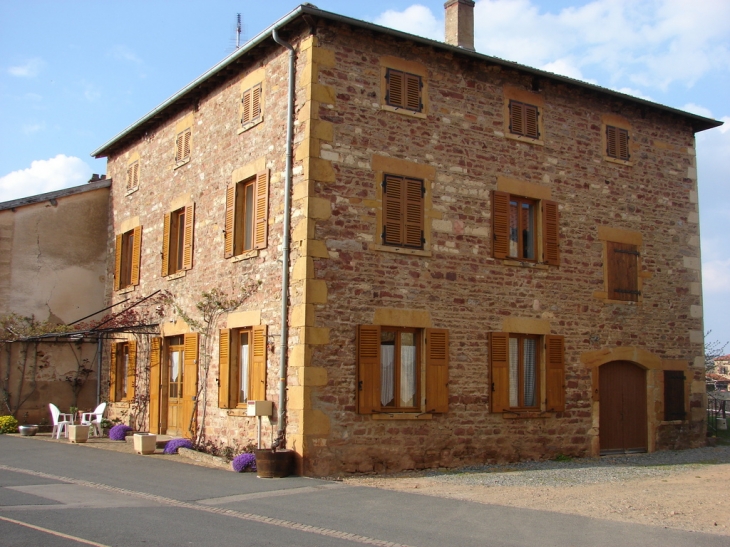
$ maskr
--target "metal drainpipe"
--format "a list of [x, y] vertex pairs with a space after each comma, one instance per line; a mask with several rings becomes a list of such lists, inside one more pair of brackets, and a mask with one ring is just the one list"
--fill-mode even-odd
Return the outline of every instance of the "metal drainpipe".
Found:
[[283, 441], [285, 437], [287, 370], [288, 344], [288, 309], [289, 303], [288, 299], [290, 246], [290, 198], [292, 182], [292, 158], [294, 89], [295, 51], [291, 44], [282, 40], [278, 35], [277, 30], [273, 28], [272, 37], [275, 42], [289, 50], [289, 81], [287, 118], [286, 153], [286, 163], [284, 201], [284, 209], [282, 271], [281, 340], [280, 357], [279, 392], [278, 417], [278, 432], [277, 437]]
[[100, 335], [97, 339], [97, 368], [96, 391], [96, 406], [100, 405], [101, 383], [102, 359], [103, 340]]

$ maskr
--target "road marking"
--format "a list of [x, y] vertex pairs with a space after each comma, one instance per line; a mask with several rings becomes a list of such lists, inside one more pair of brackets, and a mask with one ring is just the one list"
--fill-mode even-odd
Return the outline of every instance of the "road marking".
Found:
[[0, 516], [0, 520], [6, 521], [15, 524], [53, 535], [59, 537], [76, 541], [77, 542], [97, 547], [109, 547], [107, 545], [95, 542], [78, 537], [66, 534], [31, 524], [6, 517]]
[[336, 488], [342, 488], [343, 486], [339, 484], [333, 484], [311, 487], [303, 487], [247, 494], [243, 494], [214, 498], [202, 499], [196, 500], [196, 503], [203, 505], [221, 505], [225, 504], [272, 497], [286, 496], [299, 494], [310, 493]]
[[345, 540], [357, 543], [382, 547], [413, 547], [405, 544], [396, 543], [331, 529], [318, 527], [281, 519], [248, 513], [243, 513], [232, 510], [186, 502], [155, 495], [67, 477], [53, 475], [46, 473], [8, 466], [0, 464], [0, 469], [23, 474], [84, 486], [158, 502], [166, 505], [185, 508], [210, 513], [218, 514], [254, 522]]

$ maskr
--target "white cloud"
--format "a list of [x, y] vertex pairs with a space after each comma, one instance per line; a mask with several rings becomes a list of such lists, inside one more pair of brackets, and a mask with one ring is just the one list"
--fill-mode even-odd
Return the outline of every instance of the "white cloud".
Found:
[[565, 59], [559, 59], [555, 61], [544, 65], [540, 68], [545, 71], [566, 76], [575, 79], [583, 80], [583, 76], [579, 68], [571, 60]]
[[400, 12], [392, 10], [388, 10], [375, 19], [374, 23], [417, 35], [433, 39], [440, 40], [444, 40], [444, 30], [443, 19], [436, 18], [429, 8], [419, 4], [415, 4]]
[[45, 65], [44, 61], [40, 58], [32, 58], [22, 65], [12, 66], [8, 69], [8, 73], [13, 76], [20, 77], [33, 77], [37, 76]]
[[112, 48], [111, 53], [112, 57], [118, 60], [126, 61], [131, 62], [137, 64], [144, 64], [141, 58], [137, 56], [135, 52], [130, 48], [126, 46], [122, 45], [117, 45]]
[[700, 105], [697, 105], [693, 103], [686, 103], [682, 108], [682, 110], [702, 116], [709, 118], [714, 118], [710, 110]]
[[32, 162], [29, 168], [12, 172], [0, 178], [0, 202], [57, 190], [83, 184], [88, 181], [91, 175], [91, 167], [79, 158], [61, 154], [47, 160], [37, 160]]
[[636, 97], [649, 101], [655, 101], [652, 97], [643, 93], [642, 91], [635, 89], [627, 87], [620, 87], [622, 88], [616, 89], [616, 91]]
[[40, 131], [45, 129], [46, 127], [45, 123], [31, 123], [22, 125], [22, 130], [24, 134], [29, 135]]

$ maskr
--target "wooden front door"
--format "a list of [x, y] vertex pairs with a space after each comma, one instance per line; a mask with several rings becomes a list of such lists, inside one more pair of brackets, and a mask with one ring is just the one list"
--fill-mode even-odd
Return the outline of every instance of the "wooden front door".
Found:
[[601, 454], [633, 452], [646, 452], [648, 444], [647, 431], [646, 371], [633, 363], [624, 361], [615, 361], [599, 366], [599, 428]]
[[183, 390], [184, 362], [184, 345], [168, 345], [167, 360], [167, 426], [166, 431], [167, 435], [181, 436], [186, 428], [184, 427], [183, 406], [183, 400], [184, 394]]

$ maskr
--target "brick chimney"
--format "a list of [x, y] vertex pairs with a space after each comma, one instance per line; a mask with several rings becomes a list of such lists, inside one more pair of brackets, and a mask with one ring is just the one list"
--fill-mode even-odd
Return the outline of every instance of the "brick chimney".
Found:
[[472, 0], [449, 0], [444, 3], [445, 13], [445, 42], [468, 50], [474, 51], [474, 10], [475, 2]]

